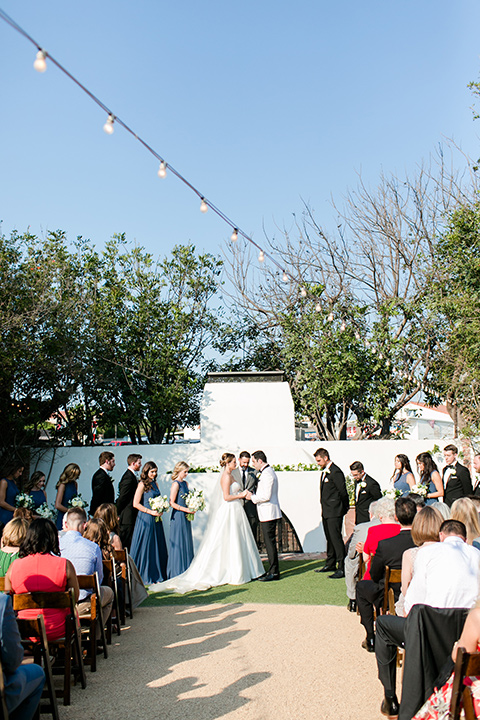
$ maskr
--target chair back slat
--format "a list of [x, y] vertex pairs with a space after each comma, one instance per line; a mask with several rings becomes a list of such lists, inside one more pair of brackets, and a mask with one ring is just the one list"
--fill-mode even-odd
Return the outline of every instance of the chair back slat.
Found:
[[13, 596], [13, 608], [15, 612], [34, 609], [63, 609], [72, 607], [71, 591], [62, 592], [38, 592], [15, 594]]

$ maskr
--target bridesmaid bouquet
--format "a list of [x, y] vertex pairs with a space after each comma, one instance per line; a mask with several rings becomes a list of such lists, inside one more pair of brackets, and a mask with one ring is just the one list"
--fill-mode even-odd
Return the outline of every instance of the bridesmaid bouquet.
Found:
[[383, 491], [383, 497], [394, 499], [394, 500], [402, 496], [402, 491], [394, 488], [393, 488]]
[[203, 491], [194, 488], [186, 494], [182, 496], [186, 503], [186, 508], [194, 512], [186, 513], [187, 520], [193, 521], [195, 512], [204, 510], [206, 506], [203, 494]]
[[411, 488], [411, 492], [419, 495], [425, 498], [428, 492], [428, 488], [427, 485], [423, 484], [416, 484]]
[[18, 493], [15, 500], [15, 504], [16, 508], [23, 507], [30, 510], [35, 510], [35, 502], [32, 496], [26, 493]]
[[[169, 499], [165, 494], [164, 496], [158, 495], [158, 496], [150, 498], [149, 501], [150, 508], [155, 511], [161, 513], [169, 511], [170, 506]], [[161, 521], [161, 517], [157, 516], [155, 519], [156, 522]]]
[[83, 499], [80, 493], [74, 497], [68, 502], [68, 507], [79, 507], [83, 509], [84, 509], [88, 506], [88, 502], [84, 500]]
[[55, 520], [57, 515], [57, 510], [49, 506], [47, 502], [45, 502], [37, 508], [36, 513], [40, 516], [46, 519]]

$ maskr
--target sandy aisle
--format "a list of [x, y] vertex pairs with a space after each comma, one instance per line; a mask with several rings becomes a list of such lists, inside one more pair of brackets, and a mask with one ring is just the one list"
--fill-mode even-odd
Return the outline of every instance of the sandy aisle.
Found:
[[222, 717], [237, 720], [365, 720], [380, 717], [381, 687], [376, 677], [375, 657], [360, 648], [364, 633], [357, 616], [340, 607], [326, 606], [289, 606], [252, 604], [166, 607], [137, 609], [131, 627], [122, 632], [120, 644], [112, 645], [108, 660], [99, 657], [97, 673], [92, 674], [87, 667], [87, 689], [73, 688], [70, 708], [60, 707], [61, 719], [120, 720], [124, 718], [171, 720], [211, 720]]

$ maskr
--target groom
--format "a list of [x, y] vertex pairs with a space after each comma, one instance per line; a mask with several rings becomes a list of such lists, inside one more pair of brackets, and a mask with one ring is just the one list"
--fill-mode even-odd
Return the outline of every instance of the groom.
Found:
[[263, 451], [257, 451], [252, 454], [251, 461], [253, 466], [259, 473], [257, 489], [254, 494], [247, 492], [246, 499], [251, 501], [256, 505], [264, 539], [269, 565], [267, 572], [257, 579], [263, 581], [272, 581], [280, 579], [278, 553], [276, 539], [276, 530], [278, 522], [282, 515], [278, 499], [278, 481], [275, 471], [268, 465], [266, 456]]

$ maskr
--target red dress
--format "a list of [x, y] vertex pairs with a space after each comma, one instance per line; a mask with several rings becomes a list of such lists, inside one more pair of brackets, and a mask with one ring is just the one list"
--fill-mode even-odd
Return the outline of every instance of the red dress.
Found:
[[[10, 569], [10, 576], [12, 588], [15, 594], [30, 592], [64, 592], [67, 588], [67, 580], [66, 573], [67, 559], [50, 554], [43, 554], [37, 553], [15, 560]], [[46, 630], [47, 638], [52, 640], [64, 636], [65, 618], [70, 609], [44, 609], [42, 610], [26, 610], [18, 612], [18, 617], [24, 619], [35, 619], [39, 613], [43, 614]]]

